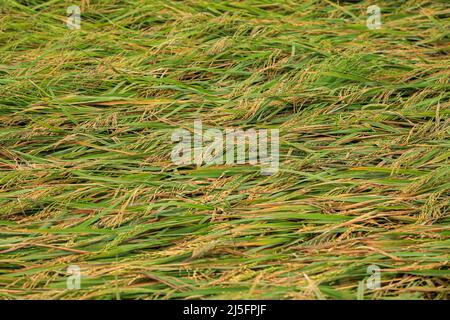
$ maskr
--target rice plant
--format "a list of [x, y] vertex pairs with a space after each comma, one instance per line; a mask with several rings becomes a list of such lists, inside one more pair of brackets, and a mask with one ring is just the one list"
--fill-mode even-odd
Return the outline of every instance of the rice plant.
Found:
[[[449, 6], [446, 0], [350, 1], [312, 0], [182, 1], [122, 0], [1, 0], [0, 5], [0, 299], [448, 299], [450, 274], [449, 160], [450, 86]], [[173, 131], [183, 129], [192, 132], [195, 120], [201, 120], [204, 129], [279, 130], [279, 168], [275, 174], [261, 175], [261, 166], [248, 163], [177, 164], [171, 159]], [[381, 23], [370, 29], [368, 7], [377, 4]]]

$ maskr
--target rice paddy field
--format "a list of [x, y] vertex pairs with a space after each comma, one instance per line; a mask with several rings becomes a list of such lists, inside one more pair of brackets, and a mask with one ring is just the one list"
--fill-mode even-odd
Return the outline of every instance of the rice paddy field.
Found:
[[[88, 1], [0, 0], [0, 299], [448, 299], [450, 291], [449, 140], [450, 55], [449, 36], [450, 6], [447, 0], [347, 1], [316, 0], [182, 1], [109, 0]], [[279, 171], [272, 175], [262, 175], [258, 165], [242, 164], [202, 165], [177, 165], [171, 159], [173, 130], [191, 130], [196, 119], [201, 120], [204, 128], [279, 129]], [[367, 7], [376, 4], [381, 10], [381, 29], [367, 28]], [[67, 28], [68, 6], [80, 6], [80, 29]], [[68, 280], [79, 275], [79, 288], [69, 288]], [[369, 279], [380, 280], [376, 288], [366, 286]], [[368, 272], [370, 266], [378, 268], [377, 275]]]

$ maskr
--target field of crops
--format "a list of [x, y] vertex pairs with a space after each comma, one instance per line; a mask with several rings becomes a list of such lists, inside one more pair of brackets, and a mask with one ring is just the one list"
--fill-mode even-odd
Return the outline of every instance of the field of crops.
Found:
[[[80, 1], [0, 0], [0, 299], [449, 299], [450, 291], [449, 139], [450, 135], [450, 8], [447, 0], [373, 1], [290, 0], [206, 1], [84, 0]], [[279, 134], [279, 168], [272, 174], [261, 174], [260, 164], [176, 164], [171, 157], [174, 130], [193, 130], [195, 121], [201, 121], [204, 129], [278, 130]], [[381, 28], [369, 28], [367, 7], [376, 4], [381, 10]], [[66, 9], [74, 4], [81, 9], [77, 27], [68, 23], [74, 12]]]

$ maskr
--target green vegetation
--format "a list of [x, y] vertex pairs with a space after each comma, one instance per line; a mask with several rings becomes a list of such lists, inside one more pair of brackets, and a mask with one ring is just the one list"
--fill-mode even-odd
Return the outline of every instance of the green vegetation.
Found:
[[[368, 30], [366, 9], [373, 1], [334, 2], [330, 0], [280, 1], [203, 1], [86, 0], [80, 1], [0, 0], [0, 299], [448, 299], [450, 274], [449, 159], [449, 74], [449, 9], [447, 0], [375, 1], [381, 8], [382, 29]], [[205, 128], [280, 129], [280, 171], [272, 176], [261, 176], [259, 167], [247, 165], [177, 166], [170, 159], [172, 131], [179, 128], [191, 129], [194, 119], [201, 119]], [[66, 290], [67, 266], [78, 265], [82, 272], [81, 290]], [[73, 4], [81, 6], [81, 30], [68, 30], [66, 8]], [[363, 282], [368, 279], [367, 267], [374, 264], [381, 268], [381, 289], [368, 290]]]

